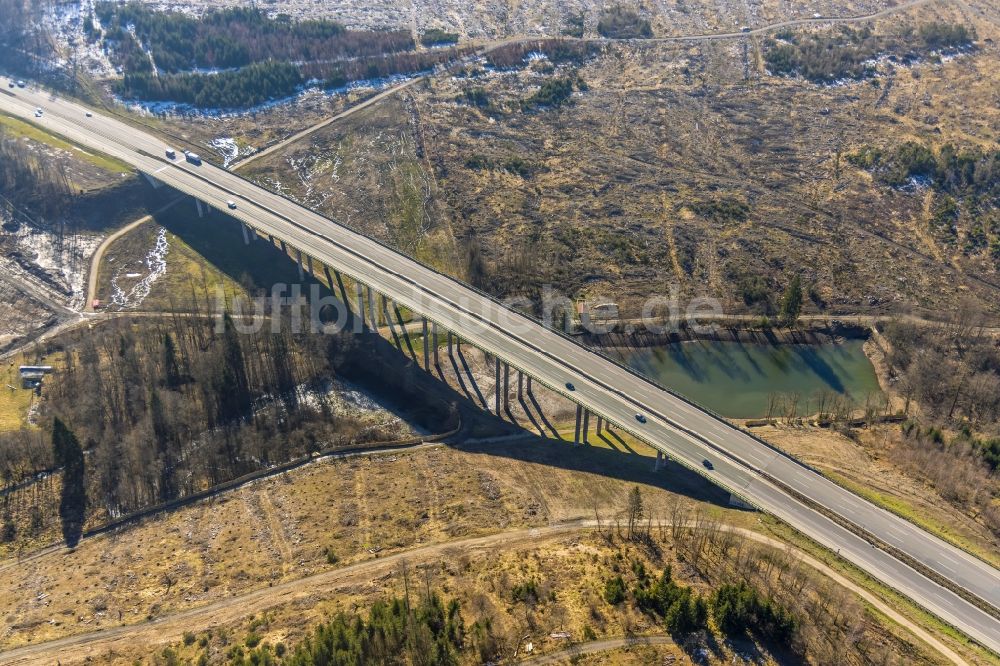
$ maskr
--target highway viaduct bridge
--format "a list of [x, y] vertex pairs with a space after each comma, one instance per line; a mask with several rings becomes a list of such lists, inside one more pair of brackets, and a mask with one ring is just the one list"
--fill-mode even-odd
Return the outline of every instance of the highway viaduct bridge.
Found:
[[[578, 404], [576, 438], [579, 442], [592, 415], [641, 439], [659, 452], [702, 475], [750, 505], [775, 516], [899, 592], [992, 651], [1000, 655], [1000, 573], [990, 565], [844, 489], [753, 436], [616, 363], [459, 282], [281, 196], [211, 164], [196, 165], [164, 156], [168, 145], [141, 129], [41, 91], [28, 89], [0, 90], [0, 110], [133, 166], [138, 171], [197, 200], [199, 209], [206, 205], [229, 214], [244, 224], [246, 243], [255, 235], [269, 238], [294, 251], [302, 270], [327, 271], [345, 303], [353, 301], [356, 314], [372, 320], [377, 295], [422, 316], [424, 323], [424, 366], [429, 364], [427, 344], [437, 331], [471, 343], [493, 358], [497, 380], [493, 408], [500, 412], [511, 370], [527, 380], [539, 382]], [[342, 275], [355, 282], [355, 295], [349, 299]], [[713, 468], [704, 467], [702, 460], [712, 460]]]

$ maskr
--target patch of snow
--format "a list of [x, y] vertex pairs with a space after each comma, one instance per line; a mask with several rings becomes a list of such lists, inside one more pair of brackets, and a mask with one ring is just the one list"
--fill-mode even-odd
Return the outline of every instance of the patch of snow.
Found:
[[215, 149], [218, 154], [223, 158], [223, 164], [224, 168], [228, 168], [230, 164], [240, 158], [241, 156], [250, 154], [254, 152], [253, 147], [241, 148], [233, 138], [227, 137], [218, 137], [210, 141], [208, 145]]
[[[60, 300], [65, 300], [69, 307], [79, 309], [83, 307], [85, 298], [85, 281], [89, 258], [100, 244], [102, 237], [98, 235], [65, 233], [61, 235], [24, 222], [15, 225], [7, 224], [1, 233], [7, 238], [13, 240], [12, 251], [0, 259], [0, 264], [9, 273], [16, 273], [27, 279], [39, 282], [48, 291], [53, 292], [52, 286], [59, 292]], [[6, 223], [10, 220], [0, 212], [0, 223]], [[45, 277], [37, 281], [38, 273], [43, 273]], [[12, 255], [16, 252], [19, 256], [19, 262]]]
[[97, 0], [81, 0], [77, 2], [50, 3], [42, 20], [52, 34], [59, 49], [65, 53], [72, 53], [76, 60], [77, 65], [96, 78], [106, 78], [116, 76], [120, 74], [111, 62], [108, 55], [98, 43], [88, 43], [83, 31], [83, 18], [89, 14], [93, 16], [95, 28], [101, 29], [99, 18], [92, 12]]
[[[169, 244], [166, 237], [166, 230], [161, 228], [158, 233], [154, 246], [146, 255], [143, 260], [147, 270], [142, 273], [125, 273], [125, 266], [119, 267], [111, 281], [112, 292], [111, 300], [114, 305], [121, 309], [136, 309], [150, 293], [153, 283], [167, 271], [166, 256], [169, 250]], [[128, 279], [129, 275], [143, 276], [138, 282], [126, 290], [120, 283], [122, 278]]]

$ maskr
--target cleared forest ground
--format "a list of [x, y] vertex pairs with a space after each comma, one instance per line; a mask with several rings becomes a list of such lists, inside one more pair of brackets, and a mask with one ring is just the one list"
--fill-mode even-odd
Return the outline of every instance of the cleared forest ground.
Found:
[[[688, 474], [679, 469], [653, 474], [647, 458], [593, 448], [576, 449], [569, 468], [556, 462], [572, 444], [526, 442], [424, 450], [343, 461], [323, 461], [112, 535], [87, 540], [73, 553], [54, 552], [0, 571], [10, 629], [3, 637], [6, 648], [123, 625], [135, 625], [143, 641], [115, 639], [59, 655], [64, 664], [87, 657], [128, 664], [136, 657], [159, 659], [165, 646], [190, 659], [205, 651], [214, 663], [254, 633], [272, 644], [297, 642], [316, 621], [338, 610], [365, 607], [381, 595], [401, 592], [400, 566], [408, 566], [415, 581], [459, 598], [472, 615], [487, 613], [516, 640], [528, 632], [540, 652], [559, 648], [562, 640], [548, 635], [563, 630], [579, 641], [587, 625], [600, 636], [657, 631], [647, 618], [628, 609], [608, 607], [599, 595], [605, 580], [619, 565], [641, 559], [652, 572], [672, 563], [676, 576], [703, 589], [712, 585], [696, 573], [707, 565], [685, 562], [685, 547], [666, 545], [661, 553], [621, 541], [614, 545], [595, 535], [547, 533], [566, 521], [600, 519], [607, 530], [623, 529], [621, 509], [631, 484], [639, 484], [654, 532], [671, 541], [668, 529], [657, 525], [700, 515], [735, 526], [755, 526], [758, 515], [722, 507], [719, 493], [706, 484], [693, 494], [674, 495], [676, 477]], [[940, 658], [890, 624], [881, 628], [873, 615], [865, 623], [879, 638], [881, 647], [914, 663], [936, 663]], [[529, 612], [510, 597], [513, 585], [532, 579], [546, 591]], [[750, 643], [725, 641], [709, 659], [712, 663], [763, 649]], [[306, 588], [291, 583], [307, 576], [321, 576]], [[224, 598], [249, 594], [241, 604], [226, 604]], [[195, 609], [213, 603], [218, 612], [206, 615]], [[433, 547], [449, 541], [470, 541], [468, 545]], [[767, 664], [775, 659], [764, 650], [759, 656]], [[510, 537], [489, 538], [494, 532], [511, 532]], [[159, 620], [148, 631], [141, 628], [148, 620]], [[196, 640], [180, 639], [188, 631]]]
[[[649, 44], [613, 45], [578, 67], [537, 61], [522, 70], [437, 80], [319, 132], [301, 144], [249, 166], [252, 177], [468, 279], [471, 241], [485, 261], [484, 286], [498, 294], [524, 293], [534, 297], [546, 282], [569, 295], [603, 296], [636, 313], [644, 299], [678, 283], [684, 296], [704, 294], [721, 298], [727, 311], [772, 311], [788, 276], [797, 272], [811, 289], [807, 312], [936, 312], [967, 296], [994, 312], [1000, 280], [995, 263], [986, 249], [966, 250], [966, 221], [953, 239], [931, 231], [927, 192], [898, 190], [875, 184], [869, 174], [847, 163], [847, 156], [873, 140], [890, 146], [913, 140], [939, 147], [946, 143], [989, 148], [1000, 119], [989, 100], [997, 84], [997, 20], [983, 2], [957, 6], [933, 3], [875, 23], [875, 32], [948, 20], [976, 28], [978, 50], [940, 62], [886, 67], [877, 79], [826, 86], [766, 74], [761, 39], [691, 45]], [[578, 75], [587, 85], [564, 107], [522, 113], [517, 105], [549, 80]], [[490, 107], [479, 107], [455, 100], [470, 89], [481, 89]], [[733, 217], [719, 203], [745, 205], [747, 214]], [[747, 305], [755, 289], [764, 296]]]

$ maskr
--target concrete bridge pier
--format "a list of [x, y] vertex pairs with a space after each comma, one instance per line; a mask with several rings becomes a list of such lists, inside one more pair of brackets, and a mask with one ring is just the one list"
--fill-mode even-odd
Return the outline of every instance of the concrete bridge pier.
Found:
[[335, 294], [339, 293], [340, 298], [346, 309], [346, 313], [348, 317], [352, 317], [352, 303], [347, 294], [346, 288], [341, 273], [335, 269], [331, 271], [328, 266], [323, 265], [325, 275], [331, 293]]
[[204, 217], [207, 211], [207, 207], [202, 203], [200, 199], [195, 198], [195, 200], [198, 216], [200, 218]]
[[574, 444], [580, 444], [580, 433], [583, 417], [583, 408], [581, 405], [577, 405], [576, 412], [575, 427], [574, 440]]
[[[317, 266], [313, 276], [320, 282], [319, 272], [321, 267], [324, 276], [327, 282], [330, 292], [343, 303], [345, 310], [345, 316], [350, 320], [350, 304], [345, 292], [341, 289], [338, 296], [338, 291], [330, 269], [327, 265], [321, 262], [317, 261]], [[341, 322], [338, 314], [338, 326], [341, 331], [345, 330], [344, 327], [345, 322]]]
[[357, 315], [354, 331], [356, 333], [360, 333], [364, 323], [365, 319], [364, 286], [359, 282], [355, 282], [355, 288], [357, 307]]
[[369, 314], [370, 324], [373, 331], [377, 332], [378, 327], [379, 317], [376, 307], [376, 293], [368, 286], [367, 293], [367, 302]]
[[387, 297], [381, 296], [381, 315], [385, 323], [389, 328], [394, 341], [399, 351], [405, 353], [408, 351], [410, 356], [415, 363], [418, 362], [417, 355], [413, 348], [405, 325], [396, 303]]
[[423, 360], [425, 372], [430, 370], [430, 349], [429, 330], [428, 321], [425, 317], [422, 321]]
[[433, 353], [435, 366], [439, 366], [439, 346], [437, 342], [438, 331], [436, 322], [432, 322], [431, 327], [431, 334], [434, 340]]
[[656, 455], [656, 460], [653, 467], [654, 472], [658, 471], [665, 465], [666, 461], [666, 457], [661, 451], [657, 450]]
[[307, 269], [307, 273], [311, 275], [312, 277], [316, 277], [315, 273], [313, 269], [313, 265], [311, 256], [306, 256]]
[[604, 422], [602, 417], [598, 415], [597, 417], [596, 426], [596, 434], [600, 435], [602, 431], [602, 427]]
[[500, 416], [502, 408], [501, 391], [501, 362], [499, 357], [494, 357], [495, 383], [494, 410], [496, 415]]
[[524, 373], [519, 370], [517, 374], [518, 378], [517, 398], [519, 403], [523, 402]]
[[296, 250], [296, 256], [298, 272], [300, 282], [304, 280], [304, 270], [302, 258], [302, 254], [301, 250]]
[[589, 444], [589, 426], [590, 414], [589, 410], [585, 409], [583, 413], [582, 438], [582, 443]]
[[[323, 268], [325, 277], [331, 293], [336, 294], [337, 290], [335, 283], [332, 277], [330, 269], [324, 263]], [[344, 304], [349, 307], [348, 301], [344, 297]]]
[[250, 237], [248, 232], [248, 228], [246, 224], [241, 223], [241, 228], [245, 245], [250, 245]]
[[449, 358], [453, 358], [453, 333], [449, 330], [447, 333], [447, 338], [448, 354]]
[[506, 362], [503, 366], [503, 388], [502, 401], [504, 410], [509, 410], [509, 395], [510, 373], [510, 366]]
[[144, 172], [141, 172], [146, 181], [152, 186], [154, 190], [162, 187], [163, 183], [156, 178]]

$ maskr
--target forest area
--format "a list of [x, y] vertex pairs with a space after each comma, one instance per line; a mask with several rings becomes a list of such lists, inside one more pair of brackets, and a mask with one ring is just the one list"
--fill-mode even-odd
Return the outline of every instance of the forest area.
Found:
[[[369, 426], [350, 415], [336, 412], [327, 396], [334, 377], [345, 377], [379, 393], [395, 385], [390, 397], [416, 426], [435, 432], [453, 428], [457, 418], [452, 405], [423, 389], [416, 372], [386, 345], [370, 344], [371, 336], [271, 333], [243, 334], [227, 316], [221, 329], [211, 318], [178, 316], [148, 325], [109, 323], [50, 351], [61, 367], [57, 381], [50, 383], [35, 419], [41, 427], [0, 434], [0, 477], [6, 490], [26, 485], [24, 490], [0, 493], [0, 511], [6, 543], [36, 534], [53, 521], [56, 472], [73, 468], [66, 461], [81, 459], [74, 504], [87, 516], [66, 539], [71, 546], [79, 537], [82, 524], [98, 525], [154, 505], [170, 502], [241, 476], [326, 449], [397, 439], [398, 433]], [[60, 492], [64, 496], [72, 487], [63, 473]]]
[[930, 480], [943, 497], [969, 515], [977, 516], [994, 535], [1000, 538], [1000, 509], [995, 500], [1000, 492], [1000, 348], [973, 307], [966, 305], [949, 324], [939, 327], [923, 327], [903, 322], [888, 322], [878, 327], [890, 347], [886, 360], [897, 391], [905, 401], [904, 412], [913, 416], [894, 435], [892, 452], [895, 460], [912, 474]]
[[986, 150], [979, 148], [958, 148], [948, 143], [936, 148], [913, 140], [894, 146], [881, 147], [866, 145], [846, 157], [850, 163], [869, 172], [880, 185], [900, 189], [911, 189], [926, 183], [935, 193], [928, 230], [945, 243], [956, 247], [962, 237], [961, 251], [967, 255], [988, 252], [991, 259], [1000, 266], [1000, 150]]
[[[127, 26], [132, 26], [141, 43], [147, 48], [158, 70], [168, 74], [197, 69], [237, 68], [269, 60], [293, 62], [360, 58], [414, 50], [415, 44], [409, 32], [404, 30], [378, 32], [349, 30], [339, 23], [327, 20], [310, 20], [294, 21], [287, 15], [271, 18], [263, 9], [252, 7], [210, 11], [198, 18], [183, 13], [157, 11], [139, 2], [124, 4], [101, 2], [96, 5], [95, 13], [103, 29], [103, 38], [112, 42], [126, 42], [130, 36]], [[142, 68], [142, 64], [125, 62], [124, 67], [133, 72]], [[92, 39], [100, 37], [95, 28], [91, 30]]]
[[[135, 1], [124, 5], [104, 1], [96, 6], [95, 16], [85, 18], [85, 31], [91, 41], [108, 45], [125, 77], [114, 86], [123, 97], [145, 101], [167, 101], [205, 108], [245, 108], [289, 96], [309, 81], [330, 89], [340, 88], [352, 82], [427, 71], [456, 59], [467, 51], [459, 48], [439, 48], [419, 52], [411, 34], [406, 30], [355, 31], [329, 20], [294, 20], [285, 14], [271, 17], [260, 8], [234, 8], [210, 11], [197, 18], [179, 12], [157, 11]], [[431, 33], [425, 37], [434, 45], [454, 43], [450, 36]]]
[[870, 27], [858, 28], [842, 27], [836, 31], [820, 33], [802, 34], [789, 30], [778, 32], [775, 39], [767, 39], [765, 43], [765, 58], [770, 73], [780, 76], [800, 76], [816, 84], [831, 84], [844, 79], [867, 79], [875, 74], [874, 61], [886, 55], [896, 62], [912, 63], [925, 58], [937, 57], [971, 47], [976, 37], [974, 31], [962, 25], [935, 22], [922, 25], [917, 29], [907, 28], [895, 34], [876, 34]]

